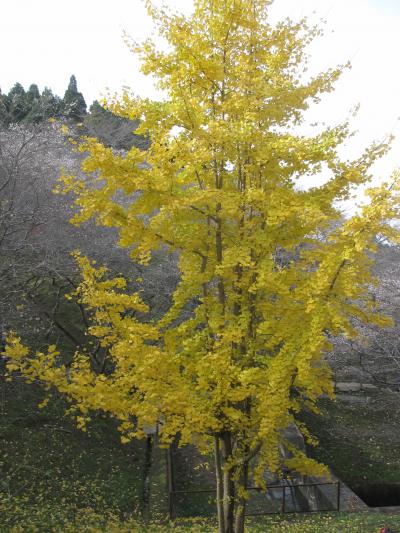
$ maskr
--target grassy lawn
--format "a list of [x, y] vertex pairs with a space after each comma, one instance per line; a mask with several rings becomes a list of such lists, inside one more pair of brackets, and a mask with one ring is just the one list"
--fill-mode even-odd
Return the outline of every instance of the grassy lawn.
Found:
[[[118, 432], [111, 421], [100, 417], [84, 433], [76, 429], [73, 422], [63, 416], [65, 405], [62, 399], [56, 398], [43, 409], [35, 407], [45, 394], [38, 386], [2, 382], [0, 428], [0, 533], [71, 533], [186, 532], [216, 532], [216, 524], [209, 518], [179, 520], [173, 523], [165, 521], [166, 496], [165, 491], [165, 450], [155, 450], [151, 476], [151, 508], [146, 516], [161, 516], [160, 520], [152, 522], [139, 522], [143, 476], [144, 442], [121, 445]], [[396, 433], [393, 421], [400, 413], [400, 408], [388, 402], [394, 398], [388, 393], [380, 393], [372, 397], [349, 402], [339, 398], [335, 403], [323, 401], [323, 417], [305, 417], [321, 441], [314, 453], [319, 459], [332, 467], [336, 474], [352, 486], [361, 483], [394, 482], [400, 479], [400, 432]], [[400, 516], [372, 513], [354, 514], [333, 514], [276, 516], [247, 519], [247, 531], [258, 533], [376, 533], [386, 524], [400, 533]], [[197, 485], [208, 484], [211, 471], [196, 468], [193, 456], [180, 456], [178, 478]], [[187, 476], [186, 468], [193, 477]]]
[[[56, 507], [43, 502], [41, 506], [25, 505], [23, 499], [8, 500], [3, 498], [0, 502], [1, 507], [0, 520], [0, 533], [131, 533], [135, 532], [162, 533], [183, 533], [187, 531], [208, 533], [216, 532], [216, 523], [209, 519], [191, 519], [169, 522], [161, 519], [151, 522], [143, 523], [129, 516], [124, 520], [107, 512], [97, 513], [89, 509], [79, 509], [71, 507]], [[261, 533], [377, 533], [382, 525], [388, 525], [394, 531], [400, 531], [400, 515], [385, 515], [374, 513], [342, 513], [338, 514], [304, 515], [293, 515], [289, 517], [276, 516], [247, 519], [246, 529], [248, 532]]]
[[143, 442], [133, 442], [126, 445], [121, 444], [119, 434], [113, 421], [100, 417], [90, 424], [86, 433], [77, 429], [73, 421], [63, 416], [66, 406], [61, 398], [55, 398], [42, 410], [36, 406], [44, 397], [44, 393], [38, 386], [19, 382], [6, 383], [2, 381], [0, 385], [1, 389], [0, 438], [0, 495], [4, 498], [23, 498], [26, 505], [40, 506], [45, 502], [55, 507], [62, 506], [89, 508], [99, 511], [112, 508], [121, 515], [137, 511], [140, 507], [143, 464]]
[[349, 401], [345, 395], [339, 396], [336, 402], [325, 400], [321, 401], [322, 416], [315, 416], [305, 415], [304, 419], [317, 437], [320, 443], [317, 448], [310, 450], [312, 455], [322, 462], [330, 466], [337, 476], [351, 486], [363, 484], [390, 483], [400, 482], [400, 430], [396, 422], [399, 418], [400, 412], [399, 394], [385, 391], [380, 391], [367, 396], [364, 392], [354, 396], [353, 401]]

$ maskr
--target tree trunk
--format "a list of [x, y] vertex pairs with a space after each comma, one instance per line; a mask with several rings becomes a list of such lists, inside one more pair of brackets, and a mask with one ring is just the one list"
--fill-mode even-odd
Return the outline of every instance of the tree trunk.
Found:
[[216, 491], [218, 523], [218, 533], [225, 533], [224, 509], [223, 504], [224, 493], [223, 492], [223, 480], [222, 463], [220, 445], [218, 436], [214, 436], [214, 441], [215, 466], [216, 470]]
[[247, 460], [242, 468], [241, 478], [239, 484], [240, 494], [237, 503], [236, 513], [235, 520], [235, 533], [244, 533], [245, 516], [246, 506], [247, 500], [242, 493], [247, 490], [248, 484], [248, 477], [249, 465]]
[[224, 533], [234, 533], [234, 519], [235, 497], [235, 485], [232, 476], [232, 467], [228, 466], [232, 455], [232, 439], [230, 433], [227, 432], [222, 435], [222, 455], [224, 463], [223, 476], [223, 488], [224, 496], [223, 500], [224, 516]]
[[142, 510], [143, 514], [147, 517], [149, 513], [150, 495], [150, 472], [152, 464], [153, 448], [153, 435], [147, 435], [146, 440], [144, 461], [142, 479]]
[[167, 449], [166, 452], [167, 472], [168, 498], [169, 516], [170, 520], [175, 519], [175, 508], [174, 504], [175, 488], [175, 484], [173, 464], [173, 459], [172, 448], [173, 444], [170, 444]]

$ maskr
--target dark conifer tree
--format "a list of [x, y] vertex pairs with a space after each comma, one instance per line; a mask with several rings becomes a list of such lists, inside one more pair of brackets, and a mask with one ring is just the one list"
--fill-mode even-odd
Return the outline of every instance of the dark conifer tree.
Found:
[[63, 115], [67, 118], [76, 121], [82, 120], [87, 113], [87, 108], [86, 103], [82, 94], [78, 91], [76, 78], [73, 74], [70, 79], [69, 85], [65, 93], [62, 103], [63, 111]]
[[41, 95], [41, 107], [43, 119], [54, 117], [55, 118], [61, 115], [62, 102], [59, 97], [54, 95], [51, 89], [47, 87], [45, 87]]
[[9, 119], [10, 123], [17, 123], [23, 120], [29, 112], [29, 106], [27, 96], [23, 87], [20, 83], [17, 82], [8, 93], [9, 109], [8, 107]]
[[27, 92], [27, 96], [28, 100], [32, 101], [39, 100], [40, 98], [40, 94], [38, 86], [35, 84], [31, 84]]
[[2, 93], [1, 88], [0, 89], [0, 126], [7, 126], [9, 122], [8, 107], [8, 97], [7, 95]]
[[41, 98], [39, 90], [37, 84], [31, 84], [26, 94], [26, 98], [28, 107], [29, 108], [28, 113], [23, 120], [24, 123], [37, 123], [41, 122], [44, 118], [42, 110]]

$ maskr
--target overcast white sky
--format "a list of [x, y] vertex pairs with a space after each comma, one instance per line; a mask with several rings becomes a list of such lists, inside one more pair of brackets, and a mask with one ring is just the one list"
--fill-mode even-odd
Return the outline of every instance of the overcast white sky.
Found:
[[[152, 25], [140, 0], [71, 0], [64, 2], [53, 0], [17, 0], [13, 2], [0, 2], [0, 87], [6, 92], [17, 80], [27, 88], [32, 83], [38, 83], [40, 90], [49, 85], [57, 95], [63, 96], [71, 73], [76, 75], [79, 88], [83, 93], [88, 105], [108, 88], [115, 92], [123, 86], [128, 86], [140, 95], [155, 96], [151, 82], [138, 73], [138, 63], [123, 43], [122, 34], [124, 30], [138, 41], [151, 34]], [[391, 132], [400, 135], [400, 124], [397, 120], [400, 114], [400, 0], [276, 0], [273, 9], [274, 17], [308, 15], [315, 21], [322, 17], [327, 19], [326, 34], [312, 49], [314, 67], [321, 69], [351, 60], [354, 67], [344, 75], [335, 93], [324, 99], [315, 116], [331, 123], [346, 117], [350, 108], [360, 102], [361, 108], [354, 125], [360, 132], [348, 148], [351, 155], [359, 152], [366, 143]], [[390, 155], [375, 168], [377, 177], [387, 176], [394, 167], [400, 166], [400, 143], [397, 139]], [[191, 11], [192, 0], [166, 0], [167, 4], [185, 12]]]

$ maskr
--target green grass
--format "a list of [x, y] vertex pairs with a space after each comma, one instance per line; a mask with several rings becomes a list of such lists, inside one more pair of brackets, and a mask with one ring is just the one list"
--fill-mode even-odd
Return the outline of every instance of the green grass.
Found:
[[[160, 449], [155, 452], [151, 478], [151, 505], [147, 517], [161, 516], [160, 520], [146, 523], [137, 520], [142, 517], [141, 496], [144, 452], [144, 442], [136, 442], [122, 446], [115, 423], [99, 415], [85, 433], [76, 429], [73, 421], [64, 417], [65, 403], [60, 397], [56, 397], [42, 410], [36, 406], [44, 397], [43, 391], [36, 385], [1, 382], [0, 414], [0, 533], [74, 533], [183, 532], [188, 531], [209, 532], [216, 531], [215, 523], [209, 518], [189, 519], [169, 523], [165, 521], [166, 498], [165, 487], [165, 451]], [[400, 440], [392, 429], [396, 409], [388, 409], [386, 396], [378, 395], [367, 402], [349, 404], [342, 401], [334, 403], [323, 401], [324, 417], [305, 417], [322, 442], [315, 452], [320, 460], [330, 465], [339, 476], [349, 483], [393, 481], [400, 479]], [[337, 514], [274, 516], [247, 520], [247, 531], [258, 533], [377, 533], [385, 523], [400, 533], [400, 517], [368, 513], [364, 514]], [[191, 488], [208, 483], [212, 472], [198, 466], [196, 456], [180, 457], [179, 478]], [[199, 506], [197, 501], [185, 507], [194, 508]]]
[[304, 419], [313, 432], [319, 439], [319, 446], [309, 452], [320, 461], [330, 466], [337, 476], [350, 485], [356, 485], [372, 483], [391, 483], [400, 481], [400, 431], [395, 422], [400, 414], [400, 404], [393, 393], [381, 391], [373, 394], [369, 398], [361, 393], [359, 395], [360, 402], [349, 402], [339, 398], [335, 403], [325, 399], [321, 402], [322, 416], [304, 415]]
[[[132, 517], [128, 517], [124, 520], [110, 512], [97, 513], [90, 509], [79, 509], [75, 507], [60, 507], [44, 502], [40, 505], [30, 505], [22, 498], [0, 498], [0, 533], [131, 533], [135, 532], [164, 533], [184, 533], [188, 531], [196, 533], [207, 533], [216, 532], [216, 522], [209, 519], [189, 519], [169, 522], [162, 518], [144, 523]], [[388, 525], [394, 531], [400, 531], [400, 515], [386, 515], [374, 513], [338, 513], [316, 515], [293, 515], [285, 517], [277, 516], [253, 518], [248, 518], [246, 524], [246, 531], [256, 533], [377, 533], [383, 525]]]
[[0, 422], [0, 495], [9, 498], [24, 498], [27, 504], [40, 506], [44, 503], [57, 507], [68, 506], [98, 510], [112, 509], [120, 515], [132, 512], [140, 508], [141, 498], [143, 462], [143, 442], [134, 442], [122, 446], [115, 422], [98, 416], [85, 433], [77, 429], [73, 421], [64, 416], [66, 404], [60, 397], [56, 397], [42, 410], [36, 406], [44, 397], [42, 389], [36, 385], [14, 382], [6, 384], [3, 380], [0, 384], [1, 389]]

